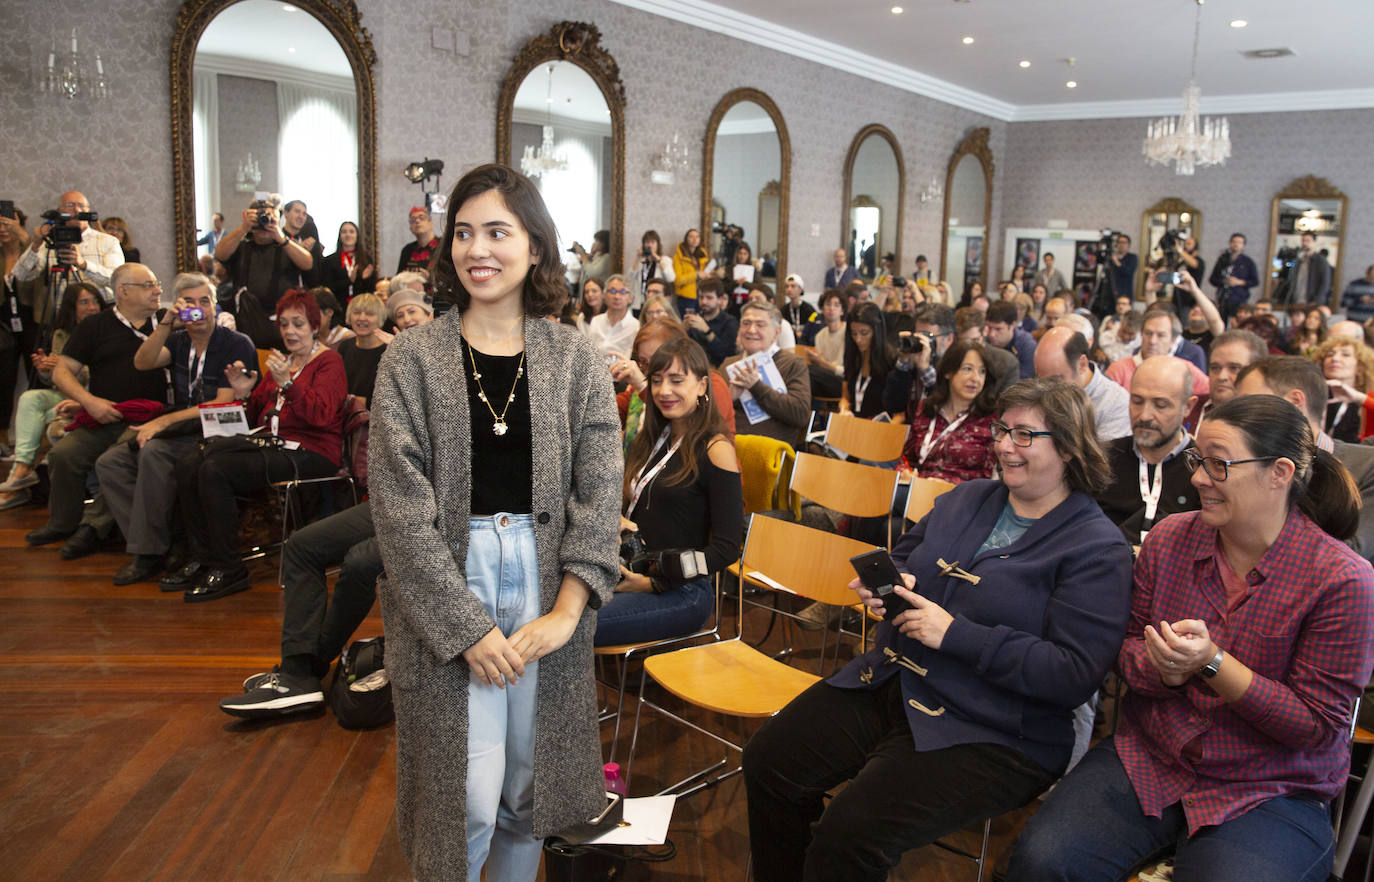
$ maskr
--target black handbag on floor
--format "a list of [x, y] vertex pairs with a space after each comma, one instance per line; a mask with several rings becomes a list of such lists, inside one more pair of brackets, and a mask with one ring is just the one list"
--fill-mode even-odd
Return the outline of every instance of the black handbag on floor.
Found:
[[329, 702], [340, 725], [349, 730], [374, 729], [390, 723], [395, 719], [391, 687], [384, 665], [384, 636], [353, 641], [345, 650], [335, 671], [329, 694]]

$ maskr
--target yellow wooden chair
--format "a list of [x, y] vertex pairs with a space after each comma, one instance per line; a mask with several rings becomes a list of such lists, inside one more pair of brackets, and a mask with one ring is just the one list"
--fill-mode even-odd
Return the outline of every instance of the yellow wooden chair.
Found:
[[834, 413], [830, 415], [823, 443], [847, 455], [869, 462], [890, 462], [901, 458], [908, 432], [907, 425], [861, 418], [850, 415]]
[[[740, 626], [735, 638], [653, 655], [645, 659], [627, 767], [627, 783], [632, 773], [643, 708], [647, 707], [738, 752], [744, 747], [675, 714], [644, 696], [645, 677], [650, 677], [670, 694], [689, 704], [735, 718], [764, 718], [772, 716], [820, 678], [769, 657], [745, 642], [742, 592], [738, 609]], [[874, 549], [871, 545], [783, 520], [752, 515], [739, 569], [770, 589], [836, 605], [849, 604], [854, 597], [847, 587], [854, 574], [848, 558]], [[683, 796], [712, 785], [738, 772], [738, 768], [710, 777], [730, 759], [728, 752], [723, 759], [662, 790]]]

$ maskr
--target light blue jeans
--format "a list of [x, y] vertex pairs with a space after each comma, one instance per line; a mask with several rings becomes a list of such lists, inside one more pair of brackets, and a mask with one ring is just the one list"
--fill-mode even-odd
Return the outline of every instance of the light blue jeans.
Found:
[[[471, 680], [468, 687], [467, 834], [468, 882], [479, 882], [484, 863], [488, 880], [534, 881], [541, 860], [542, 842], [532, 836], [534, 739], [537, 697], [537, 661], [526, 663], [524, 676], [504, 689]], [[531, 515], [500, 514], [470, 519], [466, 569], [467, 585], [506, 637], [539, 615], [540, 593], [536, 546]]]
[[16, 430], [15, 461], [33, 466], [47, 425], [55, 418], [55, 407], [65, 398], [60, 392], [45, 387], [26, 390], [20, 397], [16, 413]]

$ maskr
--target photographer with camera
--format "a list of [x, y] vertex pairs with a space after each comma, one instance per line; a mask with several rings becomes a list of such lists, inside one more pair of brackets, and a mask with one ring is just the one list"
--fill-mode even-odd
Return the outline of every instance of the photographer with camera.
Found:
[[[235, 291], [244, 289], [255, 298], [263, 316], [276, 315], [278, 302], [289, 289], [301, 287], [303, 275], [312, 269], [314, 261], [310, 250], [287, 235], [282, 226], [274, 196], [264, 200], [255, 200], [242, 212], [240, 225], [226, 233], [216, 247], [214, 257], [225, 266]], [[254, 343], [264, 348], [276, 348], [262, 344], [275, 341], [254, 338]]]
[[53, 326], [57, 306], [67, 285], [79, 281], [87, 281], [102, 289], [102, 297], [110, 303], [109, 289], [114, 269], [126, 262], [118, 239], [91, 226], [99, 215], [91, 211], [88, 199], [80, 191], [68, 191], [60, 196], [58, 207], [42, 213], [43, 223], [39, 224], [25, 251], [13, 268], [13, 278], [19, 282], [33, 281], [36, 286], [33, 296], [33, 319], [40, 328], [49, 329]]
[[579, 258], [581, 269], [581, 279], [595, 278], [604, 280], [613, 270], [610, 252], [610, 231], [605, 229], [594, 232], [592, 248], [589, 252], [576, 240], [568, 250]]
[[1209, 278], [1209, 283], [1217, 289], [1216, 302], [1224, 322], [1229, 322], [1240, 305], [1249, 302], [1252, 288], [1259, 284], [1260, 278], [1255, 264], [1249, 256], [1243, 253], [1247, 240], [1242, 233], [1233, 233], [1229, 240], [1228, 247], [1218, 258]]
[[641, 428], [631, 445], [626, 461], [621, 551], [621, 581], [612, 600], [599, 610], [594, 645], [603, 646], [664, 639], [692, 632], [708, 620], [714, 602], [710, 576], [738, 558], [743, 530], [742, 488], [738, 462], [713, 396], [710, 365], [700, 345], [680, 337], [662, 343], [646, 365], [650, 388]]
[[672, 256], [662, 254], [662, 243], [656, 230], [648, 230], [642, 235], [639, 262], [635, 271], [628, 275], [637, 274], [638, 284], [636, 293], [638, 304], [642, 305], [649, 293], [648, 286], [651, 281], [658, 280], [671, 284], [675, 278]]
[[1108, 270], [1116, 294], [1133, 293], [1135, 289], [1135, 278], [1139, 263], [1138, 256], [1130, 252], [1131, 237], [1123, 233], [1117, 233], [1114, 240], [1114, 247], [1108, 258], [1109, 266]]
[[235, 398], [224, 372], [232, 362], [255, 363], [257, 355], [251, 340], [242, 334], [215, 324], [215, 297], [212, 281], [200, 273], [181, 273], [173, 283], [174, 302], [133, 356], [133, 366], [142, 372], [170, 368], [173, 393], [172, 409], [139, 427], [131, 442], [112, 446], [96, 460], [95, 467], [105, 501], [126, 542], [126, 551], [134, 557], [112, 579], [117, 586], [150, 580], [166, 566], [172, 546], [172, 524], [177, 490], [173, 475], [174, 463], [202, 439], [198, 406], [203, 403], [229, 403]]

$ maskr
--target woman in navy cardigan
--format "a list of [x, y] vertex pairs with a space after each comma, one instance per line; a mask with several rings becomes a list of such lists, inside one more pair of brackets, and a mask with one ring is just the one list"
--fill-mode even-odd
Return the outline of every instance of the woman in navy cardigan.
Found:
[[[1005, 392], [993, 436], [1003, 480], [969, 480], [938, 499], [932, 512], [899, 540], [892, 556], [907, 585], [896, 592], [911, 608], [879, 627], [873, 648], [833, 677], [810, 688], [762, 727], [745, 748], [744, 763], [755, 876], [757, 880], [884, 879], [906, 851], [1029, 802], [1063, 772], [1073, 746], [1072, 712], [1095, 692], [1121, 645], [1129, 614], [1132, 550], [1090, 496], [1108, 480], [1107, 462], [1095, 439], [1088, 401], [1078, 387], [1057, 380], [1027, 379]], [[884, 606], [855, 580], [851, 586], [876, 613]], [[847, 786], [826, 805], [825, 794], [847, 780]]]

